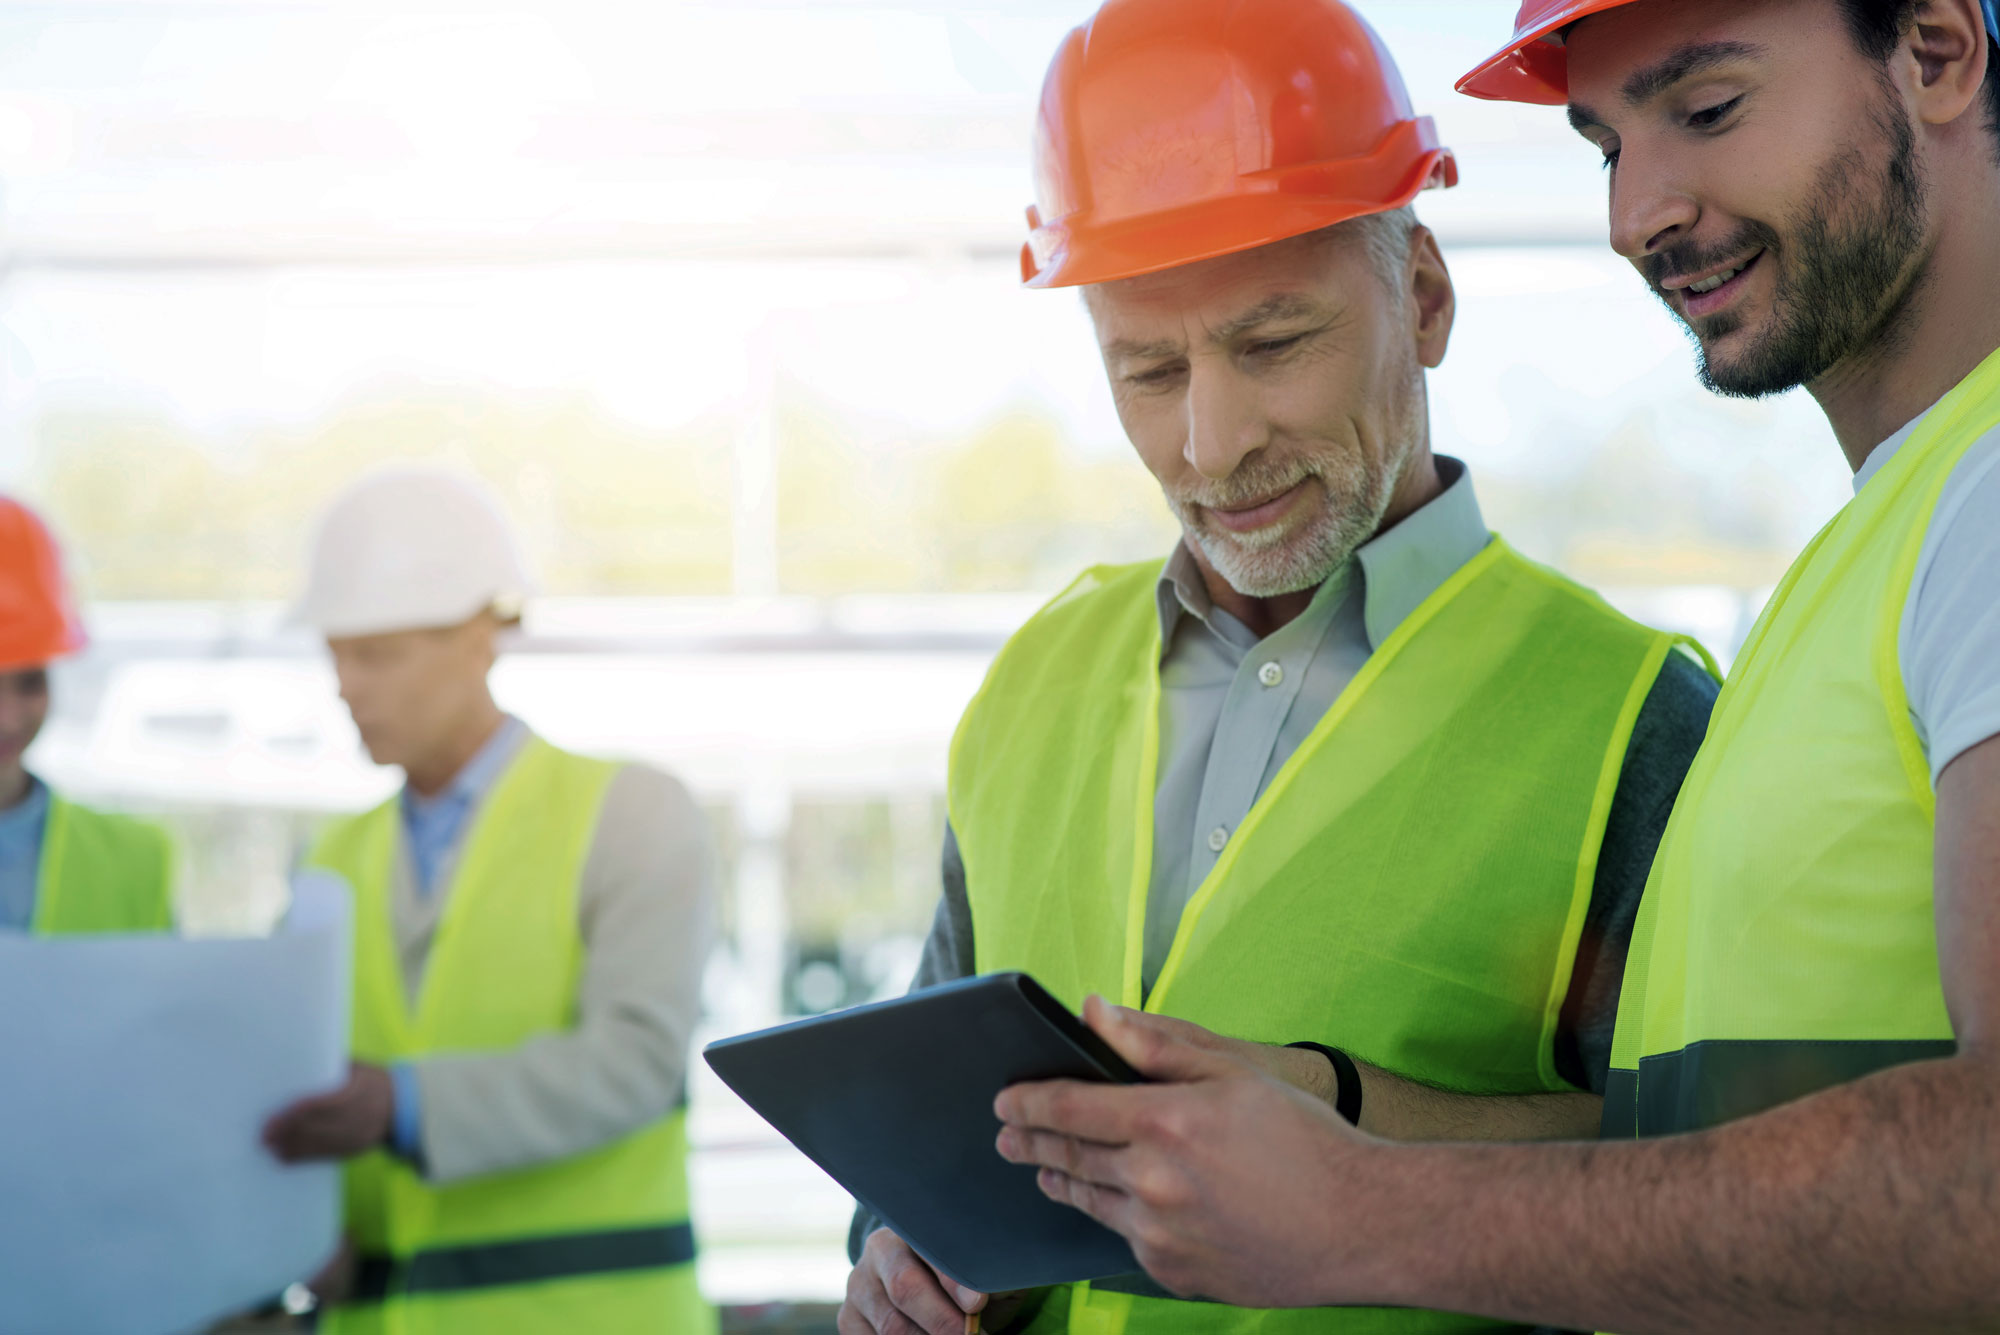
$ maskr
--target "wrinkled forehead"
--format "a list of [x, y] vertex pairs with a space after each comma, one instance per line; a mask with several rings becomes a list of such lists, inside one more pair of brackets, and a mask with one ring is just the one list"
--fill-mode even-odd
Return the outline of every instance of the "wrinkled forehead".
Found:
[[1106, 347], [1141, 327], [1184, 323], [1220, 337], [1240, 333], [1242, 329], [1341, 306], [1355, 300], [1355, 289], [1370, 280], [1365, 234], [1346, 224], [1164, 271], [1084, 287], [1084, 299]]

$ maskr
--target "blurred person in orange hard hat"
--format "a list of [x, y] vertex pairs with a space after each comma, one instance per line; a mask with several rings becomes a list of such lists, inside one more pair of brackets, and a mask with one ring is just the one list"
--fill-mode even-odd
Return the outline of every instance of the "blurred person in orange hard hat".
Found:
[[165, 931], [171, 927], [175, 857], [169, 837], [154, 826], [125, 817], [95, 811], [56, 794], [26, 767], [25, 754], [42, 728], [50, 708], [50, 664], [83, 648], [86, 641], [57, 545], [43, 522], [22, 503], [0, 496], [0, 929], [47, 934]]
[[494, 702], [487, 677], [531, 587], [525, 563], [495, 497], [468, 477], [441, 469], [400, 467], [365, 476], [333, 501], [319, 523], [295, 620], [325, 635], [343, 698], [372, 759], [404, 771], [403, 791], [372, 811], [332, 823], [307, 860], [344, 876], [356, 891], [354, 1065], [347, 1085], [279, 1112], [265, 1138], [283, 1160], [345, 1160], [347, 1252], [314, 1283], [325, 1304], [319, 1328], [338, 1334], [415, 1331], [438, 1335], [561, 1335], [589, 1331], [701, 1335], [715, 1324], [697, 1289], [686, 1171], [685, 1062], [713, 920], [715, 864], [705, 819], [684, 786], [659, 770], [573, 755], [545, 741]]
[[[1314, 1108], [1391, 1139], [1542, 1139], [1592, 1134], [1600, 1117], [1619, 976], [1647, 869], [1716, 693], [1702, 658], [1517, 553], [1487, 529], [1467, 466], [1431, 452], [1425, 373], [1445, 358], [1456, 301], [1443, 256], [1411, 206], [1424, 189], [1452, 185], [1457, 169], [1370, 27], [1339, 0], [1113, 0], [1064, 41], [1048, 73], [1033, 145], [1036, 205], [1021, 268], [1028, 287], [1082, 287], [1123, 427], [1183, 528], [1165, 560], [1088, 571], [1009, 641], [960, 725], [951, 754], [943, 894], [917, 987], [987, 970], [1026, 970], [1073, 1008], [1093, 994], [1151, 1012], [1162, 1031], [1229, 1065], [1266, 1070]], [[864, 1209], [853, 1227], [844, 1335], [953, 1335], [967, 1310], [1033, 1331], [1445, 1332], [1491, 1325], [1424, 1310], [1263, 1313], [1206, 1303], [1138, 1274], [992, 1302], [938, 1275]], [[1087, 1014], [1116, 1041], [1127, 1031], [1101, 1000]], [[1165, 1074], [1146, 1049], [1122, 1045], [1142, 1072]]]
[[[1703, 381], [1721, 393], [1754, 398], [1803, 386], [1824, 409], [1856, 491], [1780, 582], [1738, 659], [1655, 862], [1618, 1011], [1604, 1144], [1477, 1148], [1389, 1146], [1142, 1024], [1172, 1084], [1120, 1104], [1075, 1087], [1023, 1087], [1002, 1097], [1012, 1157], [1050, 1167], [1049, 1185], [1136, 1240], [1149, 1265], [1185, 1289], [1259, 1305], [1394, 1302], [1618, 1332], [1892, 1332], [2000, 1330], [2000, 596], [2000, 17], [1986, 0], [1526, 0], [1508, 43], [1461, 82], [1474, 95], [1558, 104], [1608, 168], [1611, 242], [1693, 337]], [[1256, 1128], [1218, 1151], [1215, 1128]]]

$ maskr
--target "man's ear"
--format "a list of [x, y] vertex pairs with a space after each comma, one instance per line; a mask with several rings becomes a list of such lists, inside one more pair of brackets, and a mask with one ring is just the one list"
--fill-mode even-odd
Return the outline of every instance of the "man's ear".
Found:
[[1413, 333], [1419, 360], [1426, 369], [1436, 369], [1445, 357], [1455, 317], [1455, 293], [1450, 275], [1434, 235], [1428, 228], [1420, 224], [1412, 229], [1410, 261], [1406, 272]]
[[1898, 58], [1914, 73], [1916, 82], [1910, 90], [1914, 114], [1923, 124], [1946, 125], [1969, 113], [1984, 117], [1983, 85], [1991, 57], [1991, 45], [1981, 0], [1919, 0], [1911, 28], [1904, 36]]

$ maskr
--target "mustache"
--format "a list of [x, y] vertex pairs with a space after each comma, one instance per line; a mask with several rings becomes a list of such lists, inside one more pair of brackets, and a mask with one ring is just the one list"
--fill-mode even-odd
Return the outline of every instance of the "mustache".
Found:
[[1309, 478], [1323, 477], [1322, 469], [1308, 460], [1265, 460], [1247, 462], [1224, 479], [1175, 491], [1172, 499], [1176, 505], [1208, 509], [1238, 510], [1270, 500], [1289, 491]]
[[1717, 267], [1754, 249], [1777, 250], [1780, 238], [1774, 228], [1762, 223], [1747, 222], [1722, 242], [1703, 244], [1690, 239], [1644, 257], [1638, 262], [1642, 276], [1656, 294], [1664, 298], [1666, 282]]

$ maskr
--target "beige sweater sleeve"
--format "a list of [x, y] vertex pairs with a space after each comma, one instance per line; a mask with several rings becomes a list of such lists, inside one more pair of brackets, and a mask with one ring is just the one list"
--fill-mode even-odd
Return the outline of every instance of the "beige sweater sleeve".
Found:
[[700, 978], [715, 926], [715, 859], [706, 821], [685, 787], [666, 773], [630, 765], [612, 779], [580, 884], [579, 911], [585, 959], [576, 1026], [500, 1054], [433, 1057], [415, 1067], [425, 1176], [442, 1182], [569, 1157], [597, 1147], [668, 1114], [683, 1101], [689, 1041], [698, 1015]]

